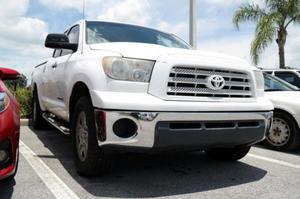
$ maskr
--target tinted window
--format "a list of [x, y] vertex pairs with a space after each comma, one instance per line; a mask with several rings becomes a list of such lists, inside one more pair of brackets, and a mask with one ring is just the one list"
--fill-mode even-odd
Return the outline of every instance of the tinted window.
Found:
[[271, 74], [272, 74], [272, 71], [264, 71], [264, 73]]
[[264, 83], [265, 91], [291, 91], [298, 90], [297, 88], [282, 80], [274, 76], [264, 73]]
[[275, 72], [275, 76], [279, 77], [279, 78], [284, 80], [285, 81], [286, 81], [291, 84], [298, 87], [299, 89], [300, 87], [300, 81], [299, 77], [295, 74], [291, 72]]
[[[67, 35], [68, 35], [69, 41], [71, 43], [73, 43], [78, 44], [79, 42], [79, 26], [77, 26], [79, 25], [75, 26], [71, 29]], [[63, 48], [61, 56], [68, 55], [66, 54], [71, 54], [72, 52], [72, 50], [68, 50], [64, 49]]]
[[168, 47], [181, 48], [188, 49], [191, 47], [182, 40], [175, 36], [171, 34], [169, 34], [148, 28], [138, 26], [122, 24], [115, 23], [97, 22], [87, 22], [86, 38], [88, 44], [102, 43], [113, 42], [129, 42], [142, 43], [155, 44]]

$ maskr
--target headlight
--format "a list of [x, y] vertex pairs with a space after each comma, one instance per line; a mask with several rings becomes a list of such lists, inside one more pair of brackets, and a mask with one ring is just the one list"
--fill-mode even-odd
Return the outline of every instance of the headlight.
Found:
[[9, 99], [6, 93], [2, 92], [0, 92], [0, 113], [4, 111], [5, 111], [9, 104]]
[[256, 84], [256, 89], [259, 89], [264, 90], [264, 79], [263, 75], [261, 71], [254, 71]]
[[143, 82], [149, 82], [151, 77], [152, 70], [155, 63], [154, 61], [145, 60], [133, 59], [118, 57], [104, 57], [102, 61], [103, 68], [106, 75], [113, 79], [120, 80], [130, 81]]

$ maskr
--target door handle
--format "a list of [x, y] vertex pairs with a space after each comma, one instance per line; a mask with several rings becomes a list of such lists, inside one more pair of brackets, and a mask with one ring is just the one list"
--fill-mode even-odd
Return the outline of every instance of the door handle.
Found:
[[57, 64], [56, 63], [52, 65], [53, 70], [54, 69], [57, 68]]

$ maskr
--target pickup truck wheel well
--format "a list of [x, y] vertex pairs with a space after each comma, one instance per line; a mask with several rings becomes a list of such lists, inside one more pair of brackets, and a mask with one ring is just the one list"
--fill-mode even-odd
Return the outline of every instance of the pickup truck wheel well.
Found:
[[[270, 148], [273, 149], [281, 151], [290, 151], [295, 149], [299, 147], [300, 143], [300, 137], [299, 126], [293, 115], [286, 111], [281, 109], [276, 109], [274, 110], [275, 116], [273, 117], [277, 117], [283, 119], [289, 126], [290, 129], [289, 134], [290, 137], [288, 138], [287, 142], [284, 142], [282, 141], [283, 144], [277, 146], [276, 143], [273, 142], [267, 138], [264, 142], [265, 145]], [[277, 112], [277, 116], [276, 115]]]
[[82, 82], [77, 82], [73, 87], [71, 97], [70, 95], [69, 111], [70, 115], [70, 119], [71, 119], [77, 101], [80, 97], [85, 96], [89, 97], [90, 99], [90, 95], [88, 87]]
[[274, 112], [280, 112], [288, 115], [295, 123], [298, 128], [299, 128], [299, 126], [296, 120], [293, 116], [293, 115], [286, 111], [281, 109], [276, 108], [275, 107]]
[[33, 86], [32, 93], [33, 93], [37, 91], [37, 86], [35, 82]]

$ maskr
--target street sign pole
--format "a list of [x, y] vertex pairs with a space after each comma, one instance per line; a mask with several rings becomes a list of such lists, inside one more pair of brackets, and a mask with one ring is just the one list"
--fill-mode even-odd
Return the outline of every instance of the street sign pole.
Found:
[[197, 47], [197, 26], [196, 15], [197, 17], [196, 12], [196, 0], [190, 0], [190, 17], [189, 32], [190, 44], [195, 50]]

